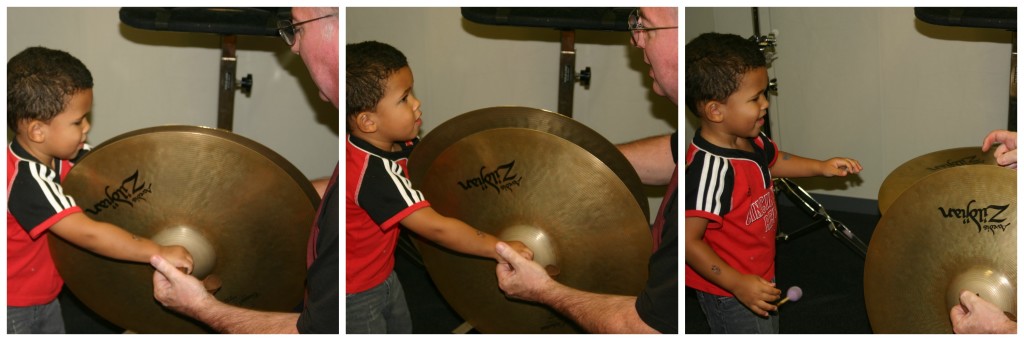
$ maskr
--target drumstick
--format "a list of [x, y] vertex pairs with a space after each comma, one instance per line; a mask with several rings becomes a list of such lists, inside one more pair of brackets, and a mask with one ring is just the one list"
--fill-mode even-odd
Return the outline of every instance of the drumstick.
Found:
[[789, 301], [798, 301], [802, 296], [802, 289], [797, 286], [791, 286], [787, 291], [787, 297], [783, 298], [780, 302], [775, 305], [780, 306], [785, 303]]

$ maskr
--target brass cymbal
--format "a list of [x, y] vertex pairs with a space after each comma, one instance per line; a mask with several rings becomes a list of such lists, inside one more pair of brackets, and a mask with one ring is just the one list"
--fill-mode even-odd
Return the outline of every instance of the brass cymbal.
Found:
[[900, 165], [889, 174], [881, 185], [878, 196], [879, 211], [884, 214], [900, 194], [919, 180], [932, 173], [953, 167], [968, 165], [996, 165], [996, 161], [992, 150], [986, 153], [981, 151], [981, 146], [975, 147], [965, 147], [948, 149], [934, 152], [919, 156]]
[[[652, 243], [647, 216], [646, 198], [638, 194], [639, 179], [630, 165], [611, 143], [576, 121], [552, 112], [520, 107], [481, 108], [444, 122], [426, 136], [412, 154], [409, 165], [411, 180], [425, 195], [434, 209], [442, 214], [463, 220], [470, 225], [504, 240], [520, 240], [535, 252], [535, 261], [547, 267], [557, 281], [577, 289], [608, 294], [637, 295], [647, 279], [647, 261], [651, 253]], [[426, 266], [433, 280], [447, 301], [470, 324], [483, 333], [564, 333], [581, 331], [573, 323], [544, 306], [506, 298], [498, 288], [494, 260], [462, 255], [426, 242], [416, 241]]]
[[[301, 303], [304, 291], [306, 247], [315, 211], [319, 200], [309, 181], [292, 165], [273, 151], [251, 140], [222, 130], [184, 126], [164, 126], [133, 131], [113, 138], [96, 147], [73, 168], [63, 183], [64, 189], [91, 218], [115, 224], [134, 234], [152, 239], [163, 245], [184, 245], [193, 255], [195, 264], [194, 275], [200, 278], [213, 274], [220, 278], [222, 286], [215, 296], [221, 301], [242, 307], [270, 311], [289, 311]], [[201, 324], [165, 309], [153, 298], [153, 269], [149, 264], [118, 261], [96, 255], [55, 237], [50, 239], [51, 252], [59, 272], [77, 297], [100, 316], [126, 329], [143, 333], [193, 333], [210, 331]]]
[[1006, 311], [1016, 315], [1017, 242], [1016, 223], [1016, 171], [984, 165], [971, 165], [945, 169], [923, 178], [899, 196], [879, 222], [871, 238], [866, 259], [864, 278], [865, 301], [872, 328], [877, 333], [952, 333], [949, 310], [959, 302], [959, 292], [964, 289], [972, 291]]

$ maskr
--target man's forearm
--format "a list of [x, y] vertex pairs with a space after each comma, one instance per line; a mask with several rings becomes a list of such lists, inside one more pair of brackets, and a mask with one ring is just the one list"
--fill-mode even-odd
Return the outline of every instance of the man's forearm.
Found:
[[540, 298], [541, 302], [551, 307], [563, 315], [569, 318], [590, 333], [657, 333], [640, 318], [635, 307], [636, 297], [590, 293], [570, 288], [558, 283], [552, 290], [547, 291], [544, 297]]
[[618, 145], [616, 146], [623, 154], [637, 172], [643, 184], [650, 185], [665, 185], [670, 181], [672, 173], [675, 167], [672, 157], [672, 152], [670, 140], [671, 135], [663, 135], [643, 139]]
[[193, 316], [198, 320], [206, 324], [218, 332], [236, 334], [293, 334], [298, 332], [296, 325], [299, 313], [268, 312], [253, 310], [233, 306], [212, 299], [212, 302], [204, 307], [193, 312]]

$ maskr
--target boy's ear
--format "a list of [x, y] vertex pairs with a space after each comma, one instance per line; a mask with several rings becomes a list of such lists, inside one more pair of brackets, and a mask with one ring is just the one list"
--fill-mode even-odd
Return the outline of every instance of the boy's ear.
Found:
[[367, 133], [371, 133], [376, 132], [378, 128], [376, 120], [375, 121], [376, 116], [372, 112], [364, 111], [357, 114], [354, 119], [356, 127], [360, 132]]
[[722, 109], [724, 108], [724, 104], [720, 102], [713, 100], [704, 103], [702, 108], [705, 114], [705, 117], [710, 121], [714, 123], [721, 123], [724, 119], [724, 113]]
[[26, 137], [31, 141], [37, 143], [41, 143], [45, 141], [48, 126], [49, 125], [39, 120], [33, 119], [27, 119], [22, 123], [25, 127]]

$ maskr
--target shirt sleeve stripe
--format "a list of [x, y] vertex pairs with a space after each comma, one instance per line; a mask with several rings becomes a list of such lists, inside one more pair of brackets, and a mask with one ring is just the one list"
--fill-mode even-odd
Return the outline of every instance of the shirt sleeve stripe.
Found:
[[73, 201], [62, 193], [62, 188], [58, 186], [54, 180], [57, 173], [41, 164], [30, 164], [31, 174], [42, 190], [45, 197], [55, 212], [60, 212], [66, 209], [74, 206]]
[[389, 160], [381, 159], [389, 170], [388, 174], [397, 189], [400, 193], [407, 206], [411, 206], [418, 202], [423, 201], [423, 194], [413, 188], [409, 179], [402, 175], [403, 173], [401, 166], [396, 162]]

